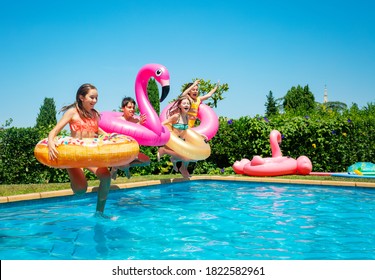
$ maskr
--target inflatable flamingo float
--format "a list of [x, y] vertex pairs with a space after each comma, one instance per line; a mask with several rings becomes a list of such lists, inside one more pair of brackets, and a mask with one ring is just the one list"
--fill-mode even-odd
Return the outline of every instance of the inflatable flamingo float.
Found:
[[288, 157], [283, 157], [279, 145], [281, 142], [281, 135], [279, 131], [273, 130], [270, 135], [270, 141], [271, 147], [272, 157], [267, 158], [263, 158], [259, 156], [254, 156], [252, 160], [244, 159], [235, 162], [232, 166], [236, 174], [243, 174], [251, 176], [275, 176], [297, 174], [306, 175], [310, 173], [312, 169], [312, 164], [309, 158], [305, 156], [301, 156], [296, 159]]
[[153, 77], [162, 87], [162, 93], [160, 101], [161, 102], [166, 98], [169, 92], [169, 72], [163, 65], [157, 64], [147, 64], [140, 69], [137, 75], [135, 83], [135, 94], [140, 113], [146, 115], [146, 122], [142, 125], [129, 122], [124, 119], [121, 112], [102, 112], [99, 124], [100, 128], [106, 132], [113, 133], [113, 132], [130, 136], [134, 138], [140, 145], [149, 146], [161, 146], [166, 144], [170, 137], [170, 131], [160, 122], [159, 117], [152, 106], [148, 98], [147, 91], [147, 85], [150, 78]]
[[[187, 130], [185, 136], [185, 140], [183, 140], [173, 133], [171, 133], [170, 140], [167, 142], [166, 146], [173, 150], [181, 157], [193, 160], [203, 160], [209, 157], [211, 153], [211, 149], [209, 145], [206, 141], [211, 139], [215, 136], [217, 132], [219, 127], [219, 123], [218, 118], [215, 112], [210, 107], [202, 103], [199, 105], [197, 118], [200, 119], [200, 125]], [[167, 117], [167, 113], [169, 109], [173, 103], [166, 106], [160, 115], [160, 121], [163, 122]]]

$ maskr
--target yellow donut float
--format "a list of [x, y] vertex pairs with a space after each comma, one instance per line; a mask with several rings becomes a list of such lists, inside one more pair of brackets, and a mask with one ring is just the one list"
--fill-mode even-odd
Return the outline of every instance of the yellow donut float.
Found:
[[166, 146], [170, 149], [174, 151], [180, 156], [188, 159], [195, 160], [203, 160], [209, 157], [211, 153], [211, 149], [208, 143], [205, 142], [202, 135], [191, 129], [187, 129], [185, 133], [185, 141], [176, 135], [172, 132], [172, 128], [170, 124], [166, 125], [171, 132], [169, 141], [167, 142]]
[[115, 134], [102, 135], [97, 138], [85, 138], [81, 139], [70, 137], [56, 137], [55, 140], [57, 147], [58, 155], [56, 160], [50, 161], [48, 153], [48, 138], [41, 140], [36, 146], [34, 150], [34, 154], [38, 161], [45, 165], [56, 168], [72, 168], [95, 167], [123, 166], [133, 161], [139, 153], [139, 144], [131, 137], [113, 133]]

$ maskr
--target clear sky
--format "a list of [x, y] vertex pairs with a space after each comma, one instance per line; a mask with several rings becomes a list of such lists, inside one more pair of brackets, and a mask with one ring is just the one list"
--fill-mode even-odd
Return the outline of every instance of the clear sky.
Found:
[[218, 115], [234, 118], [264, 114], [267, 94], [272, 91], [275, 98], [283, 97], [292, 86], [308, 84], [317, 102], [322, 102], [326, 84], [329, 101], [341, 101], [350, 106], [354, 101], [361, 107], [375, 100], [374, 80], [375, 72], [375, 1], [332, 1], [328, 0], [304, 1], [201, 0], [185, 1], [106, 0], [102, 1], [88, 0], [68, 0], [60, 1], [42, 0], [22, 1], [0, 0], [0, 125], [12, 117], [12, 125], [18, 127], [34, 126], [41, 106], [45, 97], [54, 98], [57, 110], [73, 102], [78, 88], [81, 84], [88, 82], [97, 86], [99, 93], [99, 101], [96, 107], [99, 111], [110, 111], [118, 108], [124, 96], [134, 96], [134, 83], [137, 72], [144, 65], [150, 63], [160, 63], [168, 68], [171, 78], [171, 92], [161, 108], [180, 93], [181, 85], [197, 77], [229, 84], [230, 88], [216, 110]]

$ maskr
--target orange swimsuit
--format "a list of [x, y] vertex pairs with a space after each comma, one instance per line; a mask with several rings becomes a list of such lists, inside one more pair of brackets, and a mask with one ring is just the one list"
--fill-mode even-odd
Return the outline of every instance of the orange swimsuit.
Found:
[[70, 128], [72, 132], [83, 132], [89, 134], [92, 132], [96, 134], [98, 134], [98, 121], [95, 119], [85, 119], [85, 122], [82, 118], [78, 118], [80, 119], [70, 121], [69, 124]]

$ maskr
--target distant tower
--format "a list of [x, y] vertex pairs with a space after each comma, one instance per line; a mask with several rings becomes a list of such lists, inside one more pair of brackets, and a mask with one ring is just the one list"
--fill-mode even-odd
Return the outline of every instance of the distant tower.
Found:
[[324, 96], [323, 103], [327, 103], [328, 101], [328, 97], [327, 88], [325, 84], [324, 92]]

